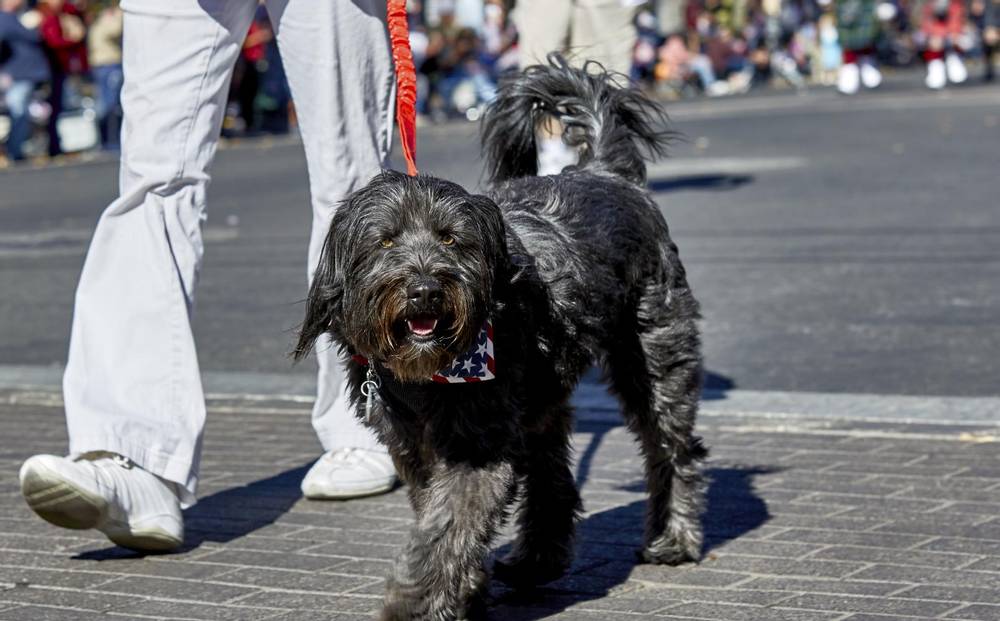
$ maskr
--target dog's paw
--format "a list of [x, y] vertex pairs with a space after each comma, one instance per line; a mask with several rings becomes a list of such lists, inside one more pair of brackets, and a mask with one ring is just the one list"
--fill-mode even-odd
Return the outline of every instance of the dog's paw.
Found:
[[700, 555], [696, 546], [692, 544], [686, 545], [670, 537], [661, 536], [651, 542], [636, 553], [640, 562], [652, 564], [678, 565], [683, 563], [697, 561]]
[[509, 556], [495, 562], [493, 569], [493, 577], [513, 588], [524, 588], [540, 586], [556, 580], [565, 574], [570, 564], [567, 559], [553, 556], [549, 557], [533, 557]]

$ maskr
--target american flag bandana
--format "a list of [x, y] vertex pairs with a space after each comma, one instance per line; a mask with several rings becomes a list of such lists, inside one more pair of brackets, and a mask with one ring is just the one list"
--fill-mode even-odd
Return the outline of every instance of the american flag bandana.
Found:
[[[473, 383], [495, 379], [495, 366], [493, 332], [493, 326], [491, 320], [487, 319], [484, 323], [476, 340], [472, 347], [464, 354], [455, 359], [451, 366], [432, 375], [430, 379], [437, 383]], [[359, 355], [352, 355], [353, 360], [364, 367], [370, 363], [367, 358]]]
[[432, 375], [431, 379], [435, 382], [442, 383], [468, 383], [491, 380], [495, 378], [495, 367], [493, 333], [493, 325], [487, 318], [472, 348], [453, 362], [452, 366]]

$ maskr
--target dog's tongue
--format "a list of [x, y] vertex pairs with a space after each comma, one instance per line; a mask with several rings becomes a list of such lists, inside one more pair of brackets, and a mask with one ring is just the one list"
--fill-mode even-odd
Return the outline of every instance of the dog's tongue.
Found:
[[407, 320], [408, 326], [411, 332], [419, 336], [427, 336], [433, 332], [437, 323], [437, 319], [433, 318], [415, 318]]

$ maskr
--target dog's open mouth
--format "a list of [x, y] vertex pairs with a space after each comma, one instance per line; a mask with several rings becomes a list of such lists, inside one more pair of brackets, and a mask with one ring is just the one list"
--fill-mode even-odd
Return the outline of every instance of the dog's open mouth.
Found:
[[430, 315], [422, 315], [407, 319], [406, 324], [410, 334], [421, 339], [431, 337], [438, 325], [438, 317]]

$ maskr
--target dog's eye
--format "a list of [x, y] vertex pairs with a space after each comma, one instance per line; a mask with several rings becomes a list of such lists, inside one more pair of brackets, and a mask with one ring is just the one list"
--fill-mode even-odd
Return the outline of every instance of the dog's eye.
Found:
[[393, 247], [395, 242], [391, 239], [385, 238], [387, 239], [382, 239], [379, 243], [382, 248], [388, 249]]
[[452, 246], [455, 242], [455, 238], [451, 235], [446, 234], [441, 237], [441, 243], [446, 246]]

